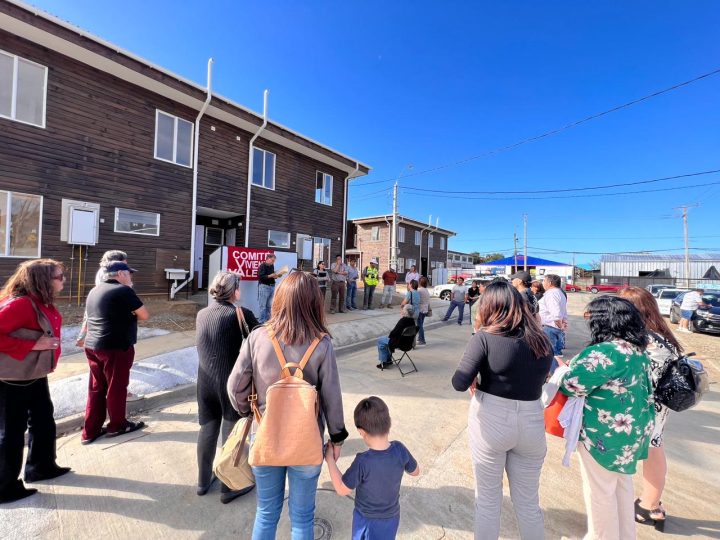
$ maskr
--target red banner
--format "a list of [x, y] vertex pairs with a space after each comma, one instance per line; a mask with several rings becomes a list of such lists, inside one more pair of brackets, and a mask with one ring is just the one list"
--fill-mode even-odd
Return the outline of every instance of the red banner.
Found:
[[273, 254], [275, 250], [267, 249], [257, 249], [229, 246], [227, 254], [228, 259], [227, 266], [227, 270], [238, 272], [242, 280], [247, 281], [257, 281], [259, 267], [265, 260], [268, 254]]

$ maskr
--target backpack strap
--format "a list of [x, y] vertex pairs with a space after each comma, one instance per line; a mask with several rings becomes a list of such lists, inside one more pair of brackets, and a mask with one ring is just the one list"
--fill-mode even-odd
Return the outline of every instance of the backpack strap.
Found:
[[[316, 337], [311, 343], [300, 362], [287, 362], [280, 346], [280, 344], [273, 332], [268, 328], [268, 334], [270, 338], [277, 357], [281, 367], [281, 378], [293, 376], [303, 380], [303, 370], [309, 361], [312, 355], [322, 339], [327, 335], [323, 333], [320, 337]], [[291, 375], [289, 370], [291, 367], [296, 371]]]

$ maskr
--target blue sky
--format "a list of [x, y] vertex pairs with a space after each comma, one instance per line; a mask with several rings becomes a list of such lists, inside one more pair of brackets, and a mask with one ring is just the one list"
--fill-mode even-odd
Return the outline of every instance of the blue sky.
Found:
[[[103, 0], [35, 0], [34, 5], [183, 76], [204, 85], [207, 57], [215, 57], [214, 84], [216, 91], [256, 110], [261, 110], [263, 89], [270, 89], [270, 118], [373, 166], [372, 175], [352, 183], [350, 217], [391, 212], [390, 182], [413, 164], [412, 174], [447, 165], [502, 147], [720, 68], [720, 6], [715, 1], [461, 2], [277, 2], [126, 0], [121, 5]], [[687, 186], [680, 190], [607, 197], [533, 200], [486, 200], [411, 191], [406, 188], [464, 191], [517, 191], [573, 188], [638, 181], [720, 168], [720, 74], [675, 91], [514, 150], [400, 179], [400, 212], [420, 220], [439, 217], [440, 225], [459, 233], [449, 242], [452, 250], [511, 253], [513, 232], [522, 237], [522, 214], [528, 214], [530, 255], [565, 261], [573, 256], [546, 251], [606, 252], [673, 249], [684, 246], [678, 204], [702, 204], [690, 211], [691, 246], [720, 250], [720, 173], [636, 187], [631, 190]], [[578, 263], [598, 259], [598, 254], [577, 254]], [[714, 181], [716, 186], [687, 187]]]

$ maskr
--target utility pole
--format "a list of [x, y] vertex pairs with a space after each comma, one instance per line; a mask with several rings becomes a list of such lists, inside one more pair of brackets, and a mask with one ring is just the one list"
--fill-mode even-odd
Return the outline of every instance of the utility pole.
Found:
[[688, 209], [698, 207], [698, 203], [693, 205], [683, 205], [675, 208], [682, 210], [683, 225], [684, 231], [684, 242], [685, 258], [684, 263], [685, 285], [686, 288], [690, 289], [690, 269], [689, 246], [688, 221]]
[[527, 271], [527, 255], [528, 257], [527, 248], [527, 214], [523, 214], [524, 222], [524, 271]]
[[398, 183], [396, 180], [393, 191], [393, 215], [391, 235], [391, 254], [390, 267], [397, 269], [398, 243], [397, 233], [398, 231]]
[[514, 268], [513, 273], [517, 272], [517, 244], [518, 238], [516, 233], [513, 234], [514, 250]]

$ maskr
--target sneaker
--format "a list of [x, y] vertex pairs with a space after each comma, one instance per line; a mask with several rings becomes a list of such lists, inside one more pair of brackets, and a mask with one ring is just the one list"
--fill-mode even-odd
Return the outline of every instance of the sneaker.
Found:
[[425, 341], [421, 341], [419, 340], [415, 343], [418, 345], [426, 345], [426, 342]]
[[107, 437], [115, 437], [124, 434], [133, 432], [141, 429], [145, 427], [145, 422], [141, 421], [136, 422], [126, 421], [124, 428], [116, 432], [107, 432]]
[[390, 304], [389, 303], [386, 307], [386, 308], [391, 309], [392, 309], [393, 306]]
[[393, 364], [392, 362], [388, 362], [382, 363], [382, 362], [378, 364], [377, 363], [376, 368], [381, 369], [385, 369], [389, 368], [393, 366]]

